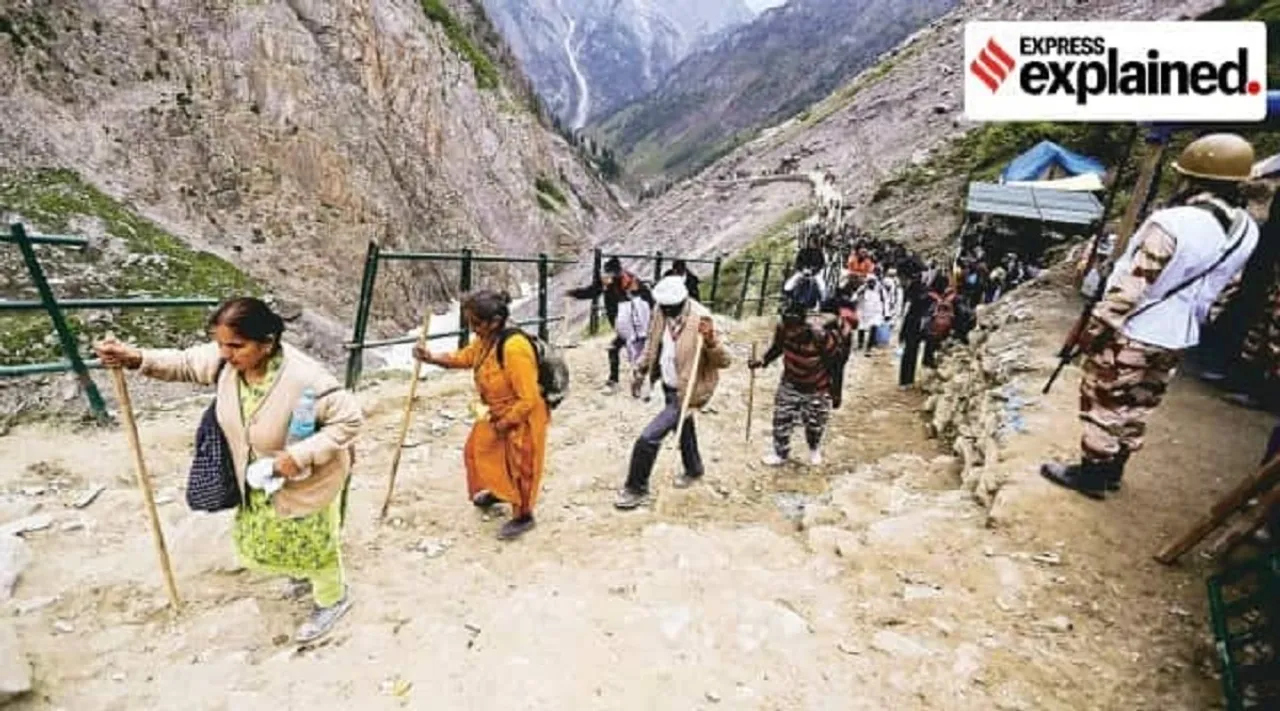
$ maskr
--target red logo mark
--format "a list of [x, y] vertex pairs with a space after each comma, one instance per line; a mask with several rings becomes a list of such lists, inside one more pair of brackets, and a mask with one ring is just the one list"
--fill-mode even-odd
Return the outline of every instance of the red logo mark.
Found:
[[984, 48], [979, 52], [977, 58], [969, 65], [969, 70], [990, 89], [993, 93], [997, 91], [1004, 81], [1012, 72], [1016, 65], [1015, 60], [991, 37]]

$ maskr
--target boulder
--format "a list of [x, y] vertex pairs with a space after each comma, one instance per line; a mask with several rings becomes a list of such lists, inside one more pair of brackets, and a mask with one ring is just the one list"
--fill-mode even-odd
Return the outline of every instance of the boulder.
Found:
[[0, 706], [31, 691], [32, 685], [32, 671], [29, 663], [19, 647], [18, 638], [12, 623], [6, 620], [0, 620]]

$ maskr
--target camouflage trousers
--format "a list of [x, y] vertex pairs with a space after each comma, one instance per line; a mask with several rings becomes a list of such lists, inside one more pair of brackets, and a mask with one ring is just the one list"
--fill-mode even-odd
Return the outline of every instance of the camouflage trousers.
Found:
[[797, 424], [803, 424], [806, 442], [812, 451], [819, 448], [829, 419], [832, 403], [829, 393], [825, 389], [811, 394], [802, 392], [784, 378], [780, 382], [776, 392], [773, 419], [773, 437], [775, 451], [779, 457], [786, 459], [790, 453], [792, 432]]
[[1148, 416], [1162, 401], [1181, 357], [1181, 351], [1173, 351], [1114, 335], [1108, 342], [1086, 357], [1080, 389], [1080, 417], [1084, 424], [1081, 444], [1084, 461], [1109, 462], [1122, 453], [1136, 452], [1142, 448]]

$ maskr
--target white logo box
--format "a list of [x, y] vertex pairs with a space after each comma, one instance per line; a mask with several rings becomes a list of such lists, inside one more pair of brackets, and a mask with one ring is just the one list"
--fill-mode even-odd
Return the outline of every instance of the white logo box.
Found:
[[[977, 22], [965, 23], [965, 63], [962, 72], [966, 119], [977, 121], [1053, 121], [1076, 122], [1139, 121], [1170, 122], [1247, 122], [1264, 120], [1267, 109], [1266, 46], [1267, 30], [1264, 22]], [[1163, 62], [1184, 63], [1189, 84], [1213, 88], [1208, 95], [1176, 94], [1184, 73], [1160, 68]], [[1070, 45], [1049, 48], [1047, 38], [1083, 38]], [[1150, 89], [1153, 77], [1157, 84], [1168, 82], [1173, 93], [1161, 96]], [[1076, 98], [1082, 84], [1101, 93], [1088, 93], [1083, 106]], [[1139, 89], [1146, 83], [1148, 94], [1123, 95], [1119, 89]], [[1245, 85], [1244, 93], [1223, 93], [1220, 79], [1230, 91]], [[1039, 95], [1026, 91], [1023, 82], [1046, 91]], [[1057, 68], [1031, 66], [1043, 62], [1058, 64]], [[1243, 66], [1239, 66], [1241, 49], [1248, 54]], [[1064, 92], [1064, 77], [1073, 91]], [[1159, 53], [1154, 61], [1147, 54], [1153, 50]], [[1082, 71], [1081, 62], [1093, 65]], [[1056, 85], [1058, 93], [1047, 92]]]

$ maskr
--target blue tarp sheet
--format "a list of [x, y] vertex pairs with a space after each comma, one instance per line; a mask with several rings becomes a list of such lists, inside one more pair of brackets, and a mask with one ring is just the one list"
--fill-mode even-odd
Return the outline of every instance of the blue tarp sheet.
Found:
[[1010, 162], [1001, 174], [1002, 181], [1024, 181], [1041, 179], [1052, 165], [1058, 166], [1069, 175], [1073, 176], [1088, 173], [1105, 174], [1105, 166], [1093, 159], [1072, 152], [1050, 141], [1044, 140]]

